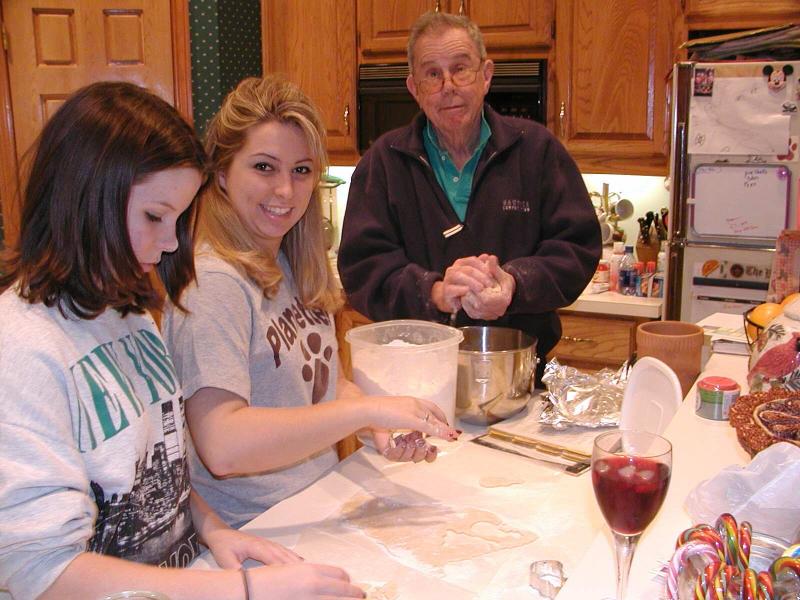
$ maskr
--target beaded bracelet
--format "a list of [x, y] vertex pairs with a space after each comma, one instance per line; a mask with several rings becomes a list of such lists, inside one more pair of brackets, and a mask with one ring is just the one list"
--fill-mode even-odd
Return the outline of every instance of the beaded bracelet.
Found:
[[246, 568], [240, 568], [240, 572], [242, 575], [245, 594], [245, 600], [250, 600], [250, 594], [249, 581]]

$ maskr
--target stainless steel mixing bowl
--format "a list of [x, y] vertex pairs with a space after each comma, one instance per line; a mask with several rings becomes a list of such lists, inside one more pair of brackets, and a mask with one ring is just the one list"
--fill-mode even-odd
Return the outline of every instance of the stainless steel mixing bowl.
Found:
[[520, 411], [528, 403], [536, 364], [536, 338], [516, 329], [485, 326], [460, 327], [465, 339], [459, 344], [456, 404], [456, 416], [465, 422], [477, 424], [491, 424], [506, 418]]

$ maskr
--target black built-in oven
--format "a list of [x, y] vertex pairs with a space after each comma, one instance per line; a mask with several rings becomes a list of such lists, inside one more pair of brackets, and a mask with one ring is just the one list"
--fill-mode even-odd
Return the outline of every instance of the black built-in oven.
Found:
[[[363, 154], [379, 136], [388, 131], [408, 124], [420, 109], [406, 87], [406, 78], [409, 72], [407, 64], [360, 65], [358, 87], [358, 119], [359, 151]], [[496, 110], [502, 114], [531, 119], [542, 123], [546, 122], [546, 60], [529, 60], [525, 61], [496, 61], [492, 83], [485, 100]]]

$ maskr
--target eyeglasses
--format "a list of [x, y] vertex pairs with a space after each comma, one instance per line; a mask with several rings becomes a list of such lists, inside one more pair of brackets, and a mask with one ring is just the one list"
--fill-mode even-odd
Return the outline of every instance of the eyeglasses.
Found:
[[[426, 73], [422, 78], [415, 78], [419, 91], [425, 94], [431, 94], [439, 92], [443, 87], [446, 80], [445, 74], [441, 71], [433, 72]], [[477, 77], [477, 73], [481, 70], [482, 66], [474, 68], [465, 67], [461, 66], [456, 68], [448, 77], [454, 86], [461, 87], [468, 86], [475, 82]]]

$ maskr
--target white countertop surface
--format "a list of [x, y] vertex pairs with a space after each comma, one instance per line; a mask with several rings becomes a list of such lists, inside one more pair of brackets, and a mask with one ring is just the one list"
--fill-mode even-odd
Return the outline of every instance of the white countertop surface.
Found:
[[[696, 415], [694, 411], [695, 386], [693, 386], [676, 415], [663, 434], [673, 444], [673, 467], [670, 485], [664, 504], [653, 522], [643, 534], [634, 557], [629, 580], [628, 600], [658, 600], [662, 587], [654, 581], [654, 572], [662, 562], [670, 560], [678, 534], [693, 525], [683, 507], [684, 501], [691, 490], [701, 482], [714, 476], [725, 467], [734, 464], [745, 465], [751, 461], [748, 453], [739, 445], [734, 430], [727, 421], [707, 420]], [[569, 579], [558, 595], [557, 600], [580, 600], [614, 598], [616, 581], [613, 545], [610, 530], [603, 524], [576, 568], [568, 574]], [[748, 389], [746, 378], [748, 357], [713, 353], [698, 379], [711, 375], [722, 375], [738, 381], [744, 395]]]
[[[528, 583], [530, 562], [549, 558], [562, 561], [568, 580], [557, 600], [594, 600], [614, 597], [615, 573], [611, 538], [595, 500], [589, 473], [573, 478], [554, 466], [481, 447], [463, 440], [451, 444], [440, 443], [440, 458], [432, 464], [391, 463], [364, 447], [310, 487], [280, 503], [243, 528], [293, 548], [310, 561], [336, 564], [346, 569], [356, 583], [393, 586], [398, 598], [419, 600], [447, 598], [512, 600], [536, 598]], [[629, 599], [657, 600], [661, 587], [653, 582], [653, 570], [670, 557], [678, 534], [692, 524], [683, 508], [684, 498], [697, 484], [729, 465], [750, 462], [727, 421], [710, 421], [694, 415], [694, 386], [664, 434], [673, 444], [673, 476], [664, 505], [652, 525], [645, 531], [634, 559], [630, 582]], [[448, 530], [446, 524], [475, 509], [496, 515], [503, 526], [537, 535], [537, 540], [513, 549], [493, 549], [491, 544], [477, 558], [436, 566], [422, 561], [412, 552], [385, 544], [352, 523], [343, 530], [340, 517], [348, 502], [363, 501], [364, 494], [414, 506], [413, 519], [419, 519], [419, 538], [430, 538], [449, 549], [463, 540], [464, 532]], [[746, 392], [746, 357], [712, 354], [702, 375], [724, 375], [737, 380]], [[516, 484], [485, 487], [486, 478], [506, 478]], [[213, 560], [205, 554], [193, 563], [192, 568], [213, 567]], [[464, 439], [481, 428], [467, 426]]]
[[561, 310], [566, 310], [609, 315], [639, 317], [654, 319], [660, 319], [662, 311], [663, 298], [648, 298], [625, 295], [610, 291], [597, 294], [592, 294], [585, 292], [572, 304]]

